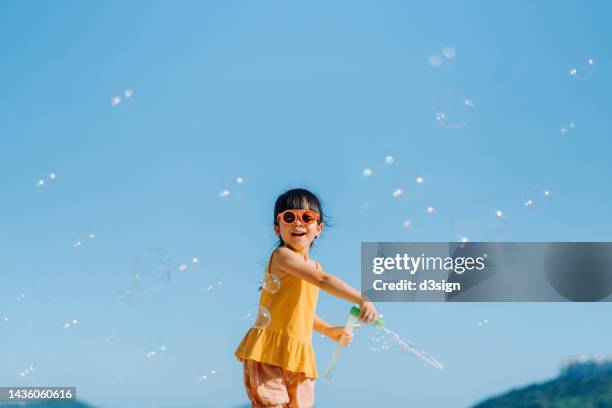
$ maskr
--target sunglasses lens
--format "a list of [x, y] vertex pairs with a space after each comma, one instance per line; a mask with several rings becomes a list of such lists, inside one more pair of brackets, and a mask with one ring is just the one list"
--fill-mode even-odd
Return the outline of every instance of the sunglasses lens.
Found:
[[303, 219], [304, 223], [309, 224], [315, 221], [316, 216], [314, 213], [310, 212], [305, 212], [302, 216], [302, 221]]
[[282, 217], [283, 222], [290, 224], [294, 223], [296, 219], [296, 214], [292, 212], [285, 212]]

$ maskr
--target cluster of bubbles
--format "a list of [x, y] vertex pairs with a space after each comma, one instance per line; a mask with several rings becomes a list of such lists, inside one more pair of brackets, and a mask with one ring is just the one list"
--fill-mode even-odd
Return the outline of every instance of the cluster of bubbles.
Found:
[[560, 133], [563, 135], [567, 134], [572, 131], [575, 127], [575, 123], [574, 122], [570, 122], [567, 126], [562, 126], [560, 129]]
[[168, 355], [168, 348], [166, 344], [163, 340], [156, 340], [151, 342], [148, 346], [145, 351], [145, 358], [149, 360], [162, 357]]
[[[114, 106], [115, 106], [119, 105], [122, 101], [122, 97], [120, 96], [114, 96], [111, 101], [111, 105]], [[126, 89], [125, 91], [124, 89], [123, 96], [126, 98], [124, 99], [129, 99], [132, 97], [133, 93], [132, 89]]]
[[25, 294], [22, 293], [16, 296], [16, 301], [19, 302], [23, 301], [25, 298]]
[[488, 320], [486, 319], [483, 320], [477, 323], [478, 327], [482, 327], [488, 324]]
[[114, 334], [110, 334], [112, 335], [105, 337], [105, 342], [109, 342], [117, 338], [118, 337]]
[[435, 117], [437, 122], [441, 125], [448, 128], [462, 128], [468, 125], [473, 119], [475, 111], [475, 105], [473, 100], [459, 91], [449, 91], [439, 97], [436, 104]]
[[73, 239], [73, 248], [80, 249], [85, 249], [93, 247], [97, 242], [97, 237], [93, 231], [87, 228], [83, 228], [78, 230]]
[[36, 182], [36, 187], [41, 187], [45, 186], [47, 182], [51, 182], [55, 180], [57, 176], [55, 172], [51, 171], [52, 172], [49, 172], [46, 179], [42, 177], [39, 177]]
[[[264, 277], [264, 280], [260, 281], [259, 290], [267, 292], [271, 295], [274, 295], [280, 288], [281, 283], [280, 279], [266, 270]], [[264, 329], [269, 326], [271, 321], [272, 317], [268, 308], [269, 305], [259, 305], [257, 315], [254, 322], [253, 327], [256, 328]]]
[[441, 66], [445, 61], [454, 59], [456, 55], [456, 49], [450, 46], [446, 46], [441, 49], [439, 53], [437, 52], [432, 54], [428, 57], [428, 61], [431, 66], [437, 68]]
[[29, 363], [27, 367], [22, 371], [18, 373], [18, 376], [23, 377], [30, 376], [34, 371], [34, 365], [33, 363]]
[[78, 319], [73, 318], [68, 321], [64, 323], [63, 328], [65, 329], [69, 329], [77, 327], [80, 323]]

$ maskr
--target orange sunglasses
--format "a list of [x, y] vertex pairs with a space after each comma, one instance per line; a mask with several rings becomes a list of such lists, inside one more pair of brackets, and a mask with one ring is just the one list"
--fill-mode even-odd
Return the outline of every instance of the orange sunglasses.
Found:
[[313, 211], [308, 209], [300, 210], [294, 210], [290, 209], [282, 212], [278, 214], [277, 219], [281, 221], [284, 225], [292, 225], [299, 219], [303, 225], [308, 225], [316, 221], [318, 222], [320, 218], [319, 214]]

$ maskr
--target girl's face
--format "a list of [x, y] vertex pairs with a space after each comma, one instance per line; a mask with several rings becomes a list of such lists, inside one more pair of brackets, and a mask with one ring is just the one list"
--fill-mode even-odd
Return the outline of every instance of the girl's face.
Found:
[[[323, 228], [323, 224], [316, 221], [309, 223], [303, 222], [302, 217], [298, 216], [293, 223], [289, 225], [281, 220], [278, 221], [278, 225], [275, 225], [275, 232], [282, 240], [285, 244], [295, 250], [302, 252], [307, 251], [315, 237], [319, 236]], [[295, 209], [294, 211], [300, 215], [307, 210], [301, 209]]]

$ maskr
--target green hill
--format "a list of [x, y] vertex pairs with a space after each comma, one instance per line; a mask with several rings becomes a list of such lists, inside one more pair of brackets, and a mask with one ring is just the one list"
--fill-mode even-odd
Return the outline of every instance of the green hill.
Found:
[[489, 399], [472, 407], [475, 408], [612, 408], [612, 373], [579, 377], [562, 376], [558, 378], [544, 383], [532, 385], [521, 389], [513, 390], [503, 395]]

